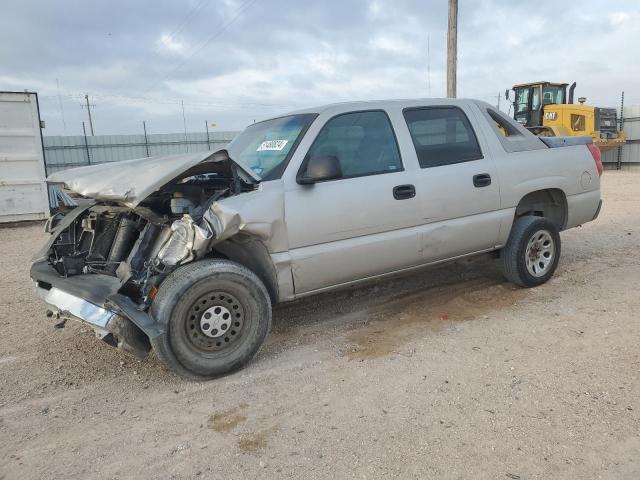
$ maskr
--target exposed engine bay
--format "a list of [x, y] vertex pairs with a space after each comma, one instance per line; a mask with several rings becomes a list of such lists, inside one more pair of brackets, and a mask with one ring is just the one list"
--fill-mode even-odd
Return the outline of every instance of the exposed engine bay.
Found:
[[48, 262], [60, 276], [68, 278], [79, 275], [98, 274], [117, 277], [121, 284], [120, 292], [131, 298], [142, 310], [153, 297], [152, 293], [167, 275], [178, 266], [191, 261], [208, 252], [208, 247], [216, 238], [216, 220], [209, 211], [212, 204], [220, 199], [253, 190], [256, 185], [240, 174], [232, 162], [205, 162], [196, 165], [162, 187], [133, 207], [123, 205], [117, 202], [99, 201], [87, 207], [64, 228], [60, 228], [64, 218], [57, 215], [48, 227], [56, 236], [47, 253]]

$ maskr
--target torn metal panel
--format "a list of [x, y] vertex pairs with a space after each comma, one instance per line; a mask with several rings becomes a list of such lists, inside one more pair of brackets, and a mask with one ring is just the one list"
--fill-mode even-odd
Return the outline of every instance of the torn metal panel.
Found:
[[294, 280], [292, 272], [292, 260], [289, 252], [282, 252], [271, 255], [271, 260], [276, 270], [276, 274], [278, 289], [278, 301], [282, 302], [292, 300], [295, 298], [295, 289]]
[[204, 215], [204, 219], [211, 227], [215, 234], [215, 240], [212, 244], [225, 240], [241, 232], [252, 235], [260, 239], [265, 245], [270, 253], [288, 251], [288, 242], [286, 228], [284, 221], [284, 189], [281, 181], [269, 181], [261, 184], [257, 190], [214, 202]]

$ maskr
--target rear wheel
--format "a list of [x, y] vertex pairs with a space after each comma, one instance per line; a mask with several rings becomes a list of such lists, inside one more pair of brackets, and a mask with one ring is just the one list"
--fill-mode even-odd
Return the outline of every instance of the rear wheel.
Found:
[[175, 372], [185, 377], [203, 379], [213, 378], [230, 373], [243, 367], [255, 356], [269, 331], [271, 320], [271, 303], [266, 288], [254, 273], [239, 264], [226, 260], [202, 260], [182, 267], [171, 274], [162, 284], [151, 307], [151, 313], [156, 320], [166, 326], [166, 333], [152, 340], [153, 347], [160, 359]]
[[555, 271], [559, 260], [561, 248], [560, 238], [557, 227], [550, 221], [544, 217], [526, 216], [517, 219], [514, 223], [508, 242], [501, 252], [504, 276], [511, 282], [524, 287], [533, 287], [544, 283], [549, 280]]

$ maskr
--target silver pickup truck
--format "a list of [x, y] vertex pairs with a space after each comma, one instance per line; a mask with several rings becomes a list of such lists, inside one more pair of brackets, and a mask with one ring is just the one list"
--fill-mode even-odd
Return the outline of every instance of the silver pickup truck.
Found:
[[62, 171], [48, 178], [83, 197], [79, 206], [48, 221], [49, 241], [35, 257], [30, 271], [38, 292], [55, 315], [79, 319], [91, 325], [101, 339], [142, 356], [152, 349], [174, 372], [192, 378], [213, 378], [243, 367], [257, 353], [271, 326], [271, 305], [481, 252], [498, 251], [507, 279], [525, 288], [545, 283], [554, 274], [560, 255], [560, 231], [594, 220], [600, 211], [600, 153], [589, 138], [538, 138], [492, 106], [476, 100], [430, 99], [343, 103], [302, 110], [250, 125], [222, 151], [139, 159]]

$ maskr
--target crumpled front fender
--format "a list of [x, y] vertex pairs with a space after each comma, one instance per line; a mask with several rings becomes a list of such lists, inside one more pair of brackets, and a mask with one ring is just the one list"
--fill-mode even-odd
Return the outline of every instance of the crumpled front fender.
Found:
[[203, 217], [214, 232], [214, 238], [206, 247], [210, 248], [217, 243], [228, 239], [240, 233], [244, 233], [258, 238], [264, 243], [270, 253], [288, 251], [287, 233], [284, 218], [284, 193], [280, 182], [274, 181], [269, 184], [262, 184], [258, 190], [227, 198], [213, 203], [205, 213]]

